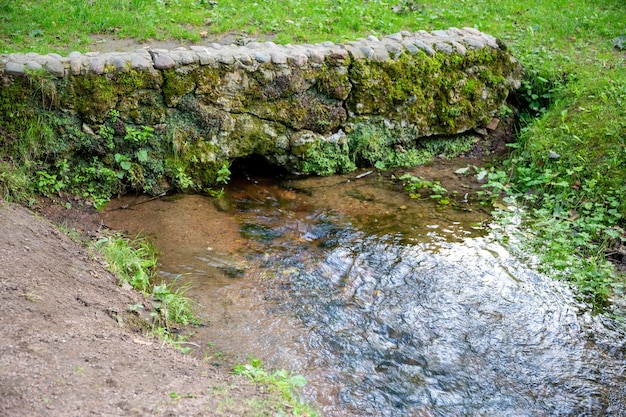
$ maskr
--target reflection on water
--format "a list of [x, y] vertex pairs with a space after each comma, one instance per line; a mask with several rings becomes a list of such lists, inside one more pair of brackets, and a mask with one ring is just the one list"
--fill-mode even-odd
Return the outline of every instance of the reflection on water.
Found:
[[243, 359], [250, 353], [262, 359], [267, 365], [292, 369], [308, 377], [307, 398], [317, 402], [326, 416], [516, 416], [625, 415], [624, 337], [605, 317], [591, 317], [565, 287], [532, 271], [511, 256], [506, 249], [471, 226], [484, 221], [484, 214], [467, 211], [438, 211], [431, 205], [418, 205], [373, 178], [370, 182], [340, 182], [335, 178], [292, 182], [287, 189], [274, 184], [239, 183], [230, 187], [228, 221], [237, 220], [241, 235], [236, 251], [178, 244], [179, 258], [161, 266], [164, 274], [184, 274], [184, 281], [192, 283], [191, 296], [201, 301], [201, 316], [211, 324], [197, 333], [197, 340], [214, 344], [216, 349]]

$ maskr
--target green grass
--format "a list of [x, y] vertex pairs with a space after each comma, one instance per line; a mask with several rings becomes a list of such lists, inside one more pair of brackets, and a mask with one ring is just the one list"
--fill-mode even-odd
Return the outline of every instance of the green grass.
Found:
[[[198, 322], [193, 312], [192, 301], [184, 295], [189, 287], [183, 285], [175, 289], [176, 282], [155, 284], [157, 261], [156, 251], [152, 243], [144, 238], [138, 237], [130, 239], [117, 234], [101, 237], [93, 246], [103, 255], [110, 271], [117, 275], [120, 281], [120, 285], [127, 283], [153, 301], [151, 302], [155, 312], [151, 314], [154, 324], [151, 329], [152, 334], [166, 340], [175, 346], [181, 342], [180, 337], [172, 336], [171, 325], [176, 323], [184, 326]], [[144, 308], [142, 304], [128, 307], [132, 311]]]

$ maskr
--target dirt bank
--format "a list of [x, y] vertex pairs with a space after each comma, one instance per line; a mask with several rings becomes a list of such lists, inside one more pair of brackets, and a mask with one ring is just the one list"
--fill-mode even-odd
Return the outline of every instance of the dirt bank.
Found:
[[170, 347], [131, 331], [128, 325], [128, 305], [140, 301], [141, 294], [118, 287], [116, 278], [80, 244], [73, 241], [48, 222], [25, 209], [0, 200], [0, 330], [0, 416], [114, 416], [125, 415], [228, 416], [261, 415], [259, 409], [268, 409], [269, 394], [244, 379], [230, 375], [227, 368], [215, 368]]

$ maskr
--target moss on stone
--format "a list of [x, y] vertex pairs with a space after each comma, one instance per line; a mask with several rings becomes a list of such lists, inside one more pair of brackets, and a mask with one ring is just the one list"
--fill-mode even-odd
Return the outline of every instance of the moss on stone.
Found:
[[179, 102], [183, 96], [194, 91], [196, 84], [196, 71], [180, 71], [175, 69], [163, 70], [163, 76], [164, 80], [163, 85], [163, 98], [166, 105], [170, 107], [175, 107]]
[[[407, 121], [418, 126], [424, 135], [435, 134], [452, 134], [471, 128], [484, 121], [486, 114], [497, 109], [508, 93], [504, 75], [510, 73], [515, 63], [502, 51], [489, 48], [469, 51], [464, 55], [439, 53], [431, 57], [422, 52], [415, 54], [403, 52], [396, 61], [373, 62], [361, 60], [355, 60], [350, 70], [350, 78], [354, 86], [348, 102], [349, 109], [357, 115], [387, 115], [390, 119]], [[489, 93], [486, 97], [482, 97], [483, 89], [488, 89]]]

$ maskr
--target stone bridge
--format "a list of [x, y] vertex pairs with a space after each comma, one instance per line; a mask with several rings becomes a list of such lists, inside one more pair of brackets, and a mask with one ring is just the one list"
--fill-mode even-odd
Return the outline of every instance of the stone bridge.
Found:
[[87, 166], [110, 170], [130, 186], [154, 193], [170, 187], [200, 189], [221, 180], [219, 171], [236, 158], [257, 154], [294, 172], [328, 174], [353, 169], [356, 164], [376, 164], [376, 151], [395, 153], [399, 161], [417, 145], [421, 138], [434, 135], [453, 135], [486, 125], [500, 110], [510, 91], [520, 86], [521, 67], [499, 39], [470, 28], [435, 31], [403, 32], [378, 39], [372, 36], [343, 44], [287, 45], [252, 42], [242, 45], [215, 44], [170, 50], [152, 49], [132, 52], [49, 54], [0, 54], [0, 134], [9, 137], [23, 136], [25, 127], [38, 132], [44, 150], [42, 161], [53, 171], [63, 159], [65, 169], [83, 169]]

